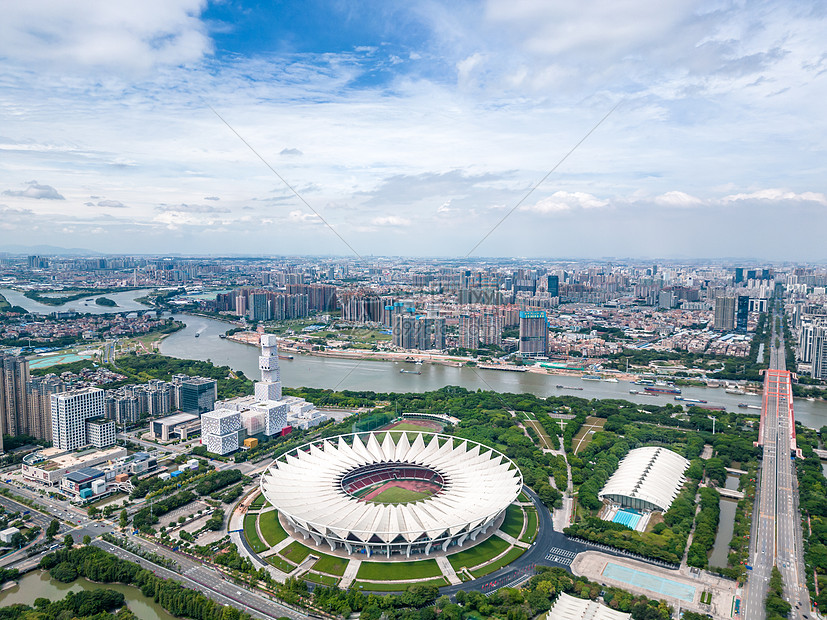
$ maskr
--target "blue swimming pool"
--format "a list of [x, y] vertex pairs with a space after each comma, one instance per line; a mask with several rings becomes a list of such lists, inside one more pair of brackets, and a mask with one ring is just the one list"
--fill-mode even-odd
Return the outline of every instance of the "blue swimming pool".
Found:
[[641, 518], [641, 514], [636, 511], [629, 509], [620, 509], [613, 518], [613, 522], [621, 524], [634, 530]]
[[639, 587], [656, 593], [673, 597], [688, 602], [693, 602], [697, 588], [682, 583], [609, 562], [601, 573], [605, 576], [627, 584]]

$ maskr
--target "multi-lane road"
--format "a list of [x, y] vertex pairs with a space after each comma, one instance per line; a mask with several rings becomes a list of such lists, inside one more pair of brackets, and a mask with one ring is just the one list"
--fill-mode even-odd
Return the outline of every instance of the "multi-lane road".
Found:
[[777, 566], [783, 577], [785, 597], [793, 607], [789, 617], [809, 619], [810, 607], [803, 562], [803, 548], [801, 522], [798, 506], [798, 491], [793, 458], [795, 454], [794, 423], [791, 382], [791, 375], [786, 369], [783, 335], [776, 332], [774, 313], [770, 352], [770, 368], [765, 374], [760, 438], [759, 442], [763, 449], [763, 457], [758, 483], [758, 499], [755, 507], [750, 552], [751, 568], [749, 572], [744, 610], [744, 620], [763, 620], [766, 615], [764, 605], [767, 589], [773, 566]]

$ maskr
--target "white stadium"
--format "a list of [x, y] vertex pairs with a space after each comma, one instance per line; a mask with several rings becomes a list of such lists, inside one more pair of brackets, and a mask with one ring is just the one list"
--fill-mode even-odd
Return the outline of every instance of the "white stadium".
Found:
[[[385, 432], [338, 436], [310, 443], [290, 451], [274, 461], [261, 479], [261, 491], [295, 533], [320, 545], [325, 542], [332, 550], [342, 549], [349, 555], [356, 553], [381, 556], [425, 554], [473, 541], [490, 529], [520, 493], [523, 481], [519, 469], [504, 455], [479, 443], [431, 432]], [[414, 499], [382, 503], [381, 495], [389, 489], [393, 492], [410, 493]]]

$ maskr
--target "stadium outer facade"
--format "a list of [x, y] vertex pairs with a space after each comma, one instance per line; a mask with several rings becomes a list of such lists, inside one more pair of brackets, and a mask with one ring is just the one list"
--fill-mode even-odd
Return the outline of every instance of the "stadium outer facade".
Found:
[[[306, 444], [277, 458], [262, 477], [260, 485], [264, 496], [295, 531], [319, 546], [324, 542], [333, 550], [343, 548], [348, 554], [363, 553], [367, 556], [404, 554], [408, 557], [461, 545], [487, 532], [521, 492], [523, 480], [520, 470], [504, 455], [479, 443], [436, 433], [385, 431], [381, 444], [374, 433], [342, 435]], [[429, 498], [398, 504], [380, 504], [360, 499], [356, 493], [361, 489], [385, 481], [393, 480], [425, 481], [438, 490]], [[408, 435], [417, 435], [411, 443]]]

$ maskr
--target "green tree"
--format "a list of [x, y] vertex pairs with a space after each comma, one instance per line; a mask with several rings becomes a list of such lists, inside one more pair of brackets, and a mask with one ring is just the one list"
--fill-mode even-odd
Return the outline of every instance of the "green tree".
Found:
[[119, 525], [121, 529], [125, 529], [127, 527], [128, 523], [128, 515], [126, 509], [124, 509], [120, 512], [119, 521]]
[[69, 549], [69, 548], [73, 547], [74, 543], [73, 536], [72, 538], [71, 534], [67, 534], [64, 536], [63, 543], [65, 548]]
[[86, 534], [83, 538], [83, 544], [89, 546], [87, 545], [91, 544], [92, 539], [91, 536], [87, 535]]
[[46, 531], [46, 536], [50, 541], [58, 532], [60, 527], [60, 523], [57, 519], [53, 519], [50, 523]]

